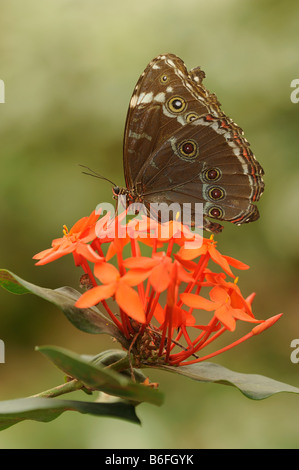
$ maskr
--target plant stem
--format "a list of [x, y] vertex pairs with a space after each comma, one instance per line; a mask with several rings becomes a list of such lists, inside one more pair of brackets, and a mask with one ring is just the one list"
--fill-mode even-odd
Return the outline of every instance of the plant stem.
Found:
[[32, 397], [37, 398], [53, 398], [59, 396], [63, 394], [72, 392], [83, 388], [84, 384], [76, 379], [73, 379], [73, 380], [47, 390], [31, 396]]

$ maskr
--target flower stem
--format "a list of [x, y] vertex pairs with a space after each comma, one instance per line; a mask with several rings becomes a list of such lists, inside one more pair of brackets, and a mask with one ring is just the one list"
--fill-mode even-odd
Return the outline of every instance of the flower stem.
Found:
[[74, 379], [70, 381], [42, 392], [31, 396], [30, 398], [52, 398], [68, 393], [85, 388], [84, 384], [76, 379]]
[[[184, 292], [186, 293], [190, 293], [191, 292], [198, 281], [198, 280], [202, 281], [204, 277], [203, 273], [208, 263], [210, 258], [210, 254], [208, 252], [203, 256], [201, 257], [198, 265], [196, 269], [193, 274], [194, 280], [188, 284]], [[178, 303], [178, 307], [181, 307], [183, 303], [181, 299]], [[202, 279], [198, 278], [202, 277]]]
[[238, 340], [225, 347], [222, 348], [217, 351], [192, 361], [180, 362], [179, 365], [188, 365], [206, 360], [223, 353], [232, 348], [240, 344], [250, 338], [255, 334], [252, 331], [242, 337]]

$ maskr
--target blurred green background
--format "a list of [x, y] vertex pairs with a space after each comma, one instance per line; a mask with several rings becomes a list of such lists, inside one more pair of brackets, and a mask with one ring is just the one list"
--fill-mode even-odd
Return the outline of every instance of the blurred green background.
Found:
[[[0, 0], [0, 77], [6, 85], [6, 104], [0, 104], [0, 247], [1, 266], [34, 283], [53, 288], [63, 285], [78, 286], [79, 272], [73, 266], [71, 256], [44, 267], [35, 267], [31, 256], [50, 245], [52, 239], [61, 236], [63, 223], [69, 227], [81, 217], [90, 213], [99, 201], [113, 201], [109, 183], [83, 176], [77, 164], [85, 164], [120, 184], [124, 183], [122, 165], [122, 139], [127, 108], [135, 83], [149, 61], [159, 53], [172, 52], [181, 57], [190, 68], [200, 65], [206, 73], [205, 85], [217, 95], [225, 112], [243, 128], [255, 154], [265, 169], [266, 190], [259, 204], [261, 220], [240, 228], [228, 223], [218, 239], [220, 252], [240, 259], [252, 268], [241, 273], [239, 284], [244, 294], [257, 293], [254, 308], [255, 316], [262, 319], [284, 311], [282, 319], [265, 333], [215, 359], [219, 364], [241, 372], [260, 373], [299, 387], [299, 365], [290, 362], [291, 340], [299, 337], [299, 298], [298, 287], [299, 247], [298, 188], [299, 184], [298, 131], [299, 104], [292, 104], [290, 82], [299, 76], [298, 61], [298, 27], [299, 5], [297, 1], [253, 0], [171, 0], [143, 2], [139, 0], [26, 0]], [[102, 419], [68, 412], [49, 424], [24, 422], [1, 433], [0, 448], [299, 448], [299, 397], [283, 393], [260, 402], [250, 401], [233, 388], [220, 385], [199, 384], [183, 377], [152, 372], [150, 376], [166, 394], [166, 403], [160, 408], [142, 404], [137, 411], [143, 422], [142, 427], [116, 420]], [[0, 290], [0, 337], [6, 345], [6, 364], [0, 364], [0, 399], [4, 400], [33, 394], [60, 383], [63, 375], [33, 348], [37, 345], [50, 344], [65, 347], [80, 353], [92, 354], [115, 346], [108, 337], [83, 334], [70, 325], [61, 312], [42, 300], [29, 295], [17, 297]]]

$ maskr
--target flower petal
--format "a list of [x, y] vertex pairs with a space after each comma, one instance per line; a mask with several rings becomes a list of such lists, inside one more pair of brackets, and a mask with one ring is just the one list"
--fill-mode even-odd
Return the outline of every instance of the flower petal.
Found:
[[251, 306], [256, 295], [257, 294], [253, 292], [252, 294], [251, 294], [245, 299], [247, 304], [250, 306]]
[[193, 259], [198, 257], [199, 256], [206, 254], [208, 250], [208, 248], [206, 244], [204, 244], [199, 248], [194, 248], [196, 249], [188, 248], [181, 248], [178, 253], [179, 257], [183, 259], [184, 260], [193, 260]]
[[250, 268], [249, 266], [236, 259], [229, 256], [223, 255], [221, 256], [224, 258], [225, 258], [229, 265], [234, 267], [235, 268], [242, 270], [246, 270]]
[[231, 308], [232, 312], [231, 312], [234, 318], [240, 320], [248, 322], [256, 323], [260, 323], [263, 321], [261, 320], [255, 319], [255, 318], [249, 315], [241, 309], [235, 308]]
[[76, 252], [82, 256], [89, 261], [93, 263], [97, 263], [101, 261], [104, 261], [104, 258], [100, 256], [93, 250], [91, 246], [86, 244], [82, 242], [78, 242], [76, 249]]
[[127, 235], [126, 237], [122, 238], [115, 238], [110, 244], [106, 254], [106, 260], [109, 261], [112, 257], [118, 253], [122, 252], [123, 249], [126, 244], [129, 243], [130, 239]]
[[119, 306], [127, 315], [141, 323], [145, 323], [145, 314], [142, 303], [137, 292], [131, 287], [127, 285], [124, 281], [120, 280], [117, 287], [116, 292], [116, 301]]
[[194, 271], [196, 269], [197, 265], [197, 263], [193, 261], [187, 260], [185, 260], [178, 255], [179, 254], [174, 253], [174, 258], [183, 266], [187, 269]]
[[149, 277], [150, 273], [149, 271], [141, 269], [130, 269], [122, 278], [122, 280], [126, 282], [127, 284], [131, 286], [135, 286], [141, 283], [146, 279]]
[[191, 282], [194, 280], [193, 276], [184, 269], [181, 264], [178, 264], [178, 278], [180, 282], [190, 283]]
[[108, 285], [98, 286], [91, 289], [84, 293], [78, 300], [75, 304], [76, 307], [81, 308], [87, 308], [93, 306], [97, 304], [101, 301], [105, 299], [109, 298], [114, 294], [115, 290], [115, 284], [110, 284]]
[[229, 302], [230, 304], [230, 297], [228, 293], [224, 288], [217, 286], [215, 286], [210, 292], [209, 294], [212, 301], [214, 302], [218, 302], [222, 303]]
[[161, 292], [165, 290], [166, 290], [169, 285], [171, 279], [169, 265], [166, 265], [168, 264], [162, 262], [157, 265], [152, 271], [149, 278], [151, 284], [156, 291], [160, 293]]
[[165, 308], [163, 308], [158, 302], [153, 313], [153, 314], [156, 319], [160, 325], [164, 325], [163, 324], [165, 320]]
[[216, 246], [210, 246], [209, 251], [211, 257], [213, 261], [219, 265], [224, 271], [232, 277], [235, 278], [235, 277], [230, 268], [228, 262], [220, 253], [215, 247]]
[[115, 266], [106, 262], [95, 263], [94, 272], [95, 276], [104, 284], [109, 284], [117, 281], [117, 280], [120, 276], [119, 272]]
[[126, 268], [131, 268], [148, 269], [152, 269], [159, 261], [155, 259], [147, 257], [139, 256], [141, 257], [135, 257], [127, 258], [123, 263]]
[[191, 307], [208, 311], [212, 311], [219, 306], [219, 304], [206, 299], [205, 298], [195, 294], [189, 293], [184, 293], [180, 295], [181, 300], [187, 305]]
[[236, 322], [235, 320], [228, 310], [228, 308], [224, 305], [215, 310], [215, 315], [218, 319], [228, 330], [233, 331], [234, 331], [236, 326]]
[[46, 256], [35, 264], [38, 266], [43, 265], [56, 260], [60, 258], [65, 255], [72, 253], [75, 249], [75, 245], [69, 245], [69, 246], [63, 249], [59, 249], [54, 251], [47, 256]]
[[75, 223], [69, 231], [69, 234], [73, 234], [78, 233], [85, 229], [87, 225], [89, 218], [90, 217], [86, 216], [80, 219], [76, 222]]
[[32, 257], [32, 259], [36, 259], [38, 260], [42, 259], [46, 257], [50, 254], [56, 250], [52, 248], [50, 248], [45, 250], [44, 250], [36, 254]]

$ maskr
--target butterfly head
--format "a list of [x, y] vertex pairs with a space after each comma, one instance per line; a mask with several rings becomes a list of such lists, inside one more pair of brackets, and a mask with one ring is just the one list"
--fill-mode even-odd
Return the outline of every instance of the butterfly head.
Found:
[[112, 189], [114, 199], [115, 198], [116, 199], [120, 194], [121, 190], [118, 186], [114, 186]]

